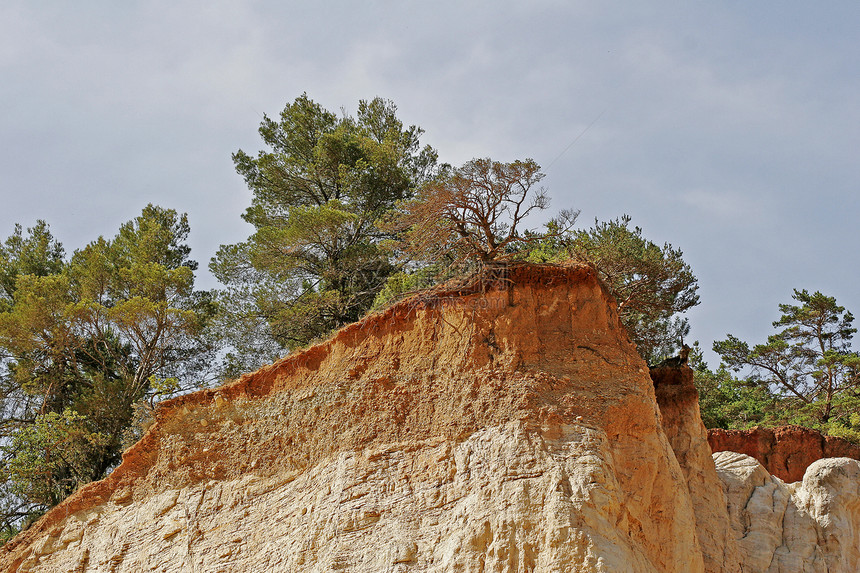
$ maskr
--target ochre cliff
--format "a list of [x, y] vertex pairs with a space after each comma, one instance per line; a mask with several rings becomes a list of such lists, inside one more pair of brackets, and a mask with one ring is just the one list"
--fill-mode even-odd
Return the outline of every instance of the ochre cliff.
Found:
[[[654, 374], [638, 356], [619, 323], [614, 304], [590, 268], [520, 266], [492, 284], [479, 284], [409, 300], [340, 331], [334, 338], [220, 388], [180, 397], [163, 405], [144, 438], [124, 455], [123, 463], [108, 478], [83, 488], [1, 549], [0, 571], [131, 571], [564, 572], [652, 572], [749, 571], [750, 544], [743, 545], [746, 524], [757, 522], [739, 510], [767, 486], [754, 459], [735, 473], [712, 460], [688, 368]], [[849, 537], [832, 534], [834, 527], [860, 531], [852, 509], [860, 506], [856, 491], [829, 495], [822, 476], [804, 500], [820, 516], [810, 530], [824, 535], [810, 551], [776, 544], [772, 552], [801, 563], [835, 564], [829, 571], [854, 571]], [[851, 481], [853, 469], [840, 467], [831, 481]], [[780, 540], [792, 537], [790, 528], [780, 530]]]
[[697, 532], [706, 570], [730, 573], [741, 571], [741, 561], [729, 522], [727, 510], [727, 503], [721, 483], [718, 477], [707, 438], [708, 434], [701, 419], [697, 392], [694, 382], [692, 369], [688, 367], [657, 367], [650, 370], [662, 421], [662, 425], [685, 476], [694, 507]]
[[708, 440], [713, 452], [728, 451], [742, 453], [752, 457], [759, 461], [768, 472], [786, 482], [795, 482], [803, 479], [807, 468], [813, 463], [821, 459], [842, 457], [860, 459], [860, 447], [840, 438], [824, 435], [815, 430], [798, 426], [784, 426], [786, 427], [768, 428], [756, 427], [749, 430], [732, 430], [712, 429], [708, 431]]

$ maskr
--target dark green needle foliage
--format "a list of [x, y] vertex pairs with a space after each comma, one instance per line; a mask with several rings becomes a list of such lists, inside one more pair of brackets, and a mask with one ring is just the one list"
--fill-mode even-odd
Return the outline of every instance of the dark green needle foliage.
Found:
[[806, 290], [795, 290], [792, 298], [798, 304], [779, 304], [781, 317], [772, 324], [777, 331], [764, 342], [752, 346], [732, 335], [714, 343], [714, 351], [718, 353], [727, 367], [737, 372], [745, 372], [746, 383], [767, 394], [774, 406], [768, 410], [763, 422], [769, 424], [794, 423], [816, 428], [833, 435], [844, 436], [857, 442], [860, 437], [860, 356], [852, 347], [852, 339], [857, 330], [853, 326], [853, 315], [831, 297], [818, 292], [810, 293]]
[[391, 273], [397, 270], [379, 245], [391, 235], [377, 227], [378, 219], [399, 201], [411, 197], [416, 187], [435, 171], [436, 155], [432, 148], [419, 146], [420, 128], [403, 125], [392, 102], [377, 98], [359, 103], [357, 116], [335, 115], [303, 94], [285, 107], [277, 120], [265, 116], [258, 131], [266, 148], [253, 156], [239, 150], [232, 159], [253, 194], [253, 201], [242, 217], [256, 229], [244, 243], [222, 246], [209, 267], [225, 287], [221, 292], [222, 322], [232, 346], [227, 374], [245, 371], [273, 359], [286, 350], [303, 345], [363, 316]]

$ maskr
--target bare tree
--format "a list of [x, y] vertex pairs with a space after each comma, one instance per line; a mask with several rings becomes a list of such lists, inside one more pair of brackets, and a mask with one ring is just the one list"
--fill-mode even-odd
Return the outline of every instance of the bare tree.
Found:
[[[530, 159], [504, 163], [485, 159], [472, 159], [464, 165], [422, 186], [413, 199], [404, 204], [404, 209], [393, 221], [392, 228], [403, 233], [398, 247], [406, 257], [432, 263], [447, 258], [460, 262], [471, 260], [486, 264], [508, 259], [514, 251], [513, 245], [539, 239], [538, 235], [520, 233], [519, 226], [532, 211], [545, 209], [550, 204], [545, 188], [535, 186], [544, 178], [539, 165]], [[571, 225], [577, 214], [572, 212], [563, 212], [564, 221]]]

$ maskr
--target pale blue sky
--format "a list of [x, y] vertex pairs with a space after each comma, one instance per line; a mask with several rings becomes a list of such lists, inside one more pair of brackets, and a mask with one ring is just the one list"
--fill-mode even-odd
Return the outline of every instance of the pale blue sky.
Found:
[[[9, 236], [14, 223], [46, 219], [69, 252], [102, 234], [111, 235], [149, 201], [190, 213], [193, 253], [203, 268], [220, 244], [243, 240], [251, 230], [239, 219], [251, 196], [232, 167], [231, 152], [259, 150], [256, 130], [263, 113], [274, 115], [303, 91], [330, 109], [355, 110], [358, 99], [380, 96], [395, 100], [405, 121], [425, 128], [424, 141], [437, 148], [443, 160], [455, 164], [484, 155], [506, 161], [530, 156], [545, 166], [553, 210], [580, 208], [582, 225], [628, 213], [650, 239], [681, 247], [700, 280], [702, 304], [690, 313], [694, 334], [706, 347], [729, 331], [752, 341], [763, 340], [794, 287], [824, 291], [859, 314], [857, 217], [860, 213], [860, 5], [856, 2], [490, 2], [308, 2], [240, 1], [62, 2], [5, 0], [0, 7], [0, 237]], [[557, 156], [594, 121], [574, 146]], [[216, 286], [204, 272], [200, 286]]]

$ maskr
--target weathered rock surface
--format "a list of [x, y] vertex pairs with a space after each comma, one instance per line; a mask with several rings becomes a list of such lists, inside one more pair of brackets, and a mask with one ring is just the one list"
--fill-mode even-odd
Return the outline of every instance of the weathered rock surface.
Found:
[[732, 573], [741, 571], [741, 558], [729, 523], [726, 499], [721, 482], [717, 475], [708, 440], [708, 435], [701, 418], [692, 368], [662, 367], [652, 368], [650, 372], [662, 420], [662, 424], [686, 479], [694, 508], [697, 533], [706, 571]]
[[[742, 561], [752, 559], [745, 523], [757, 523], [737, 501], [773, 480], [766, 472], [721, 470], [725, 493], [708, 446], [688, 368], [654, 374], [639, 358], [619, 322], [612, 302], [590, 268], [517, 267], [493, 288], [475, 286], [404, 303], [342, 330], [332, 339], [223, 387], [176, 398], [163, 406], [145, 437], [125, 454], [122, 465], [106, 479], [83, 488], [1, 549], [0, 571], [130, 571], [569, 572], [674, 572], [759, 571]], [[822, 473], [802, 505], [822, 532], [808, 551], [836, 570], [852, 560], [850, 535], [857, 535], [848, 493], [833, 494], [828, 484], [851, 483], [853, 474], [845, 468]]]
[[588, 267], [567, 269], [523, 267], [510, 272], [514, 287], [443, 294], [431, 299], [403, 304], [341, 331], [335, 338], [223, 387], [179, 398], [167, 404], [143, 440], [126, 453], [122, 466], [105, 480], [82, 489], [3, 549], [5, 570], [72, 571], [330, 571], [703, 571], [693, 507], [684, 476], [661, 426], [649, 372], [628, 341], [604, 290]]
[[845, 457], [860, 460], [860, 447], [838, 437], [826, 436], [815, 430], [798, 426], [786, 426], [776, 428], [766, 428], [756, 427], [749, 430], [732, 430], [712, 429], [708, 431], [708, 440], [713, 452], [729, 451], [743, 453], [758, 460], [768, 472], [787, 482], [802, 481], [806, 470], [813, 462], [825, 458]]
[[725, 486], [731, 526], [738, 544], [746, 571], [777, 573], [850, 572], [860, 571], [860, 462], [848, 458], [832, 458], [815, 461], [807, 469], [802, 481], [789, 484], [772, 475], [755, 459], [744, 454], [725, 451], [714, 454], [717, 470]]

